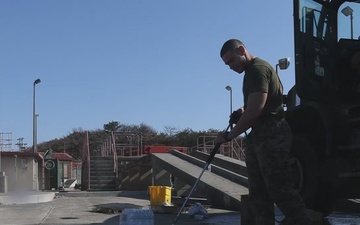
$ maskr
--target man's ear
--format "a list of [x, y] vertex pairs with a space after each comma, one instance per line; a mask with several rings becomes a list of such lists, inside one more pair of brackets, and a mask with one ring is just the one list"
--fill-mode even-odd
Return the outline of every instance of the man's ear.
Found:
[[240, 45], [239, 47], [235, 49], [235, 53], [238, 55], [243, 56], [245, 54], [245, 50], [244, 46]]

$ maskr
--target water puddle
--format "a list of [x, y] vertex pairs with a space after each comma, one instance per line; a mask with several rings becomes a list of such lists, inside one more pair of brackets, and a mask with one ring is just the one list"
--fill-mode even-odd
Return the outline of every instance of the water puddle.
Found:
[[335, 213], [325, 218], [325, 219], [329, 225], [359, 225], [360, 223], [360, 214], [349, 214]]

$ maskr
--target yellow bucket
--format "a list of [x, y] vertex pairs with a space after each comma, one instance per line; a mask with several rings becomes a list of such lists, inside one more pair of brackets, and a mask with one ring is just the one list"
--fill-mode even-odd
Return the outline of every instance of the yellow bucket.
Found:
[[165, 186], [149, 186], [150, 205], [156, 205], [171, 204], [171, 187]]

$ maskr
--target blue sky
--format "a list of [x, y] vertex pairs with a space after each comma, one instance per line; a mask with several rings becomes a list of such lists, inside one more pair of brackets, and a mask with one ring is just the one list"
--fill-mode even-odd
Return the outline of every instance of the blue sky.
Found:
[[[66, 136], [75, 129], [91, 130], [102, 129], [103, 125], [111, 121], [118, 121], [123, 124], [136, 124], [145, 123], [160, 132], [167, 126], [179, 129], [191, 128], [196, 131], [213, 128], [222, 130], [227, 126], [230, 109], [230, 92], [224, 88], [229, 84], [233, 90], [233, 109], [243, 105], [242, 88], [242, 75], [238, 75], [226, 67], [219, 56], [219, 51], [224, 41], [231, 38], [241, 39], [251, 53], [269, 61], [274, 67], [280, 57], [293, 57], [293, 32], [292, 1], [286, 0], [271, 1], [255, 0], [228, 0], [224, 1], [206, 0], [65, 0], [58, 1], [34, 0], [0, 0], [0, 132], [11, 132], [15, 149], [16, 139], [23, 137], [28, 146], [32, 146], [32, 122], [33, 82], [39, 77], [42, 82], [36, 86], [36, 112], [39, 116], [38, 121], [38, 143]], [[292, 63], [289, 69], [279, 73], [287, 92], [294, 83], [294, 69]]]

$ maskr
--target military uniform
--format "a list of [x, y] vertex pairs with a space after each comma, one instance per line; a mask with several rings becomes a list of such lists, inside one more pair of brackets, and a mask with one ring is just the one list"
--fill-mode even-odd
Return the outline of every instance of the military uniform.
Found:
[[248, 144], [246, 150], [246, 162], [248, 170], [249, 194], [249, 203], [254, 214], [255, 221], [255, 225], [274, 225], [274, 201], [285, 216], [285, 220], [280, 224], [285, 225], [303, 225], [310, 224], [310, 220], [307, 217], [304, 204], [302, 199], [298, 192], [293, 189], [291, 184], [290, 163], [289, 153], [291, 148], [292, 140], [292, 135], [290, 127], [284, 118], [284, 113], [282, 101], [282, 86], [278, 76], [272, 67], [265, 61], [256, 57], [245, 71], [243, 87], [245, 110], [246, 108], [246, 101], [249, 95], [255, 92], [263, 92], [269, 94], [263, 111], [260, 117], [255, 123], [248, 137]]

